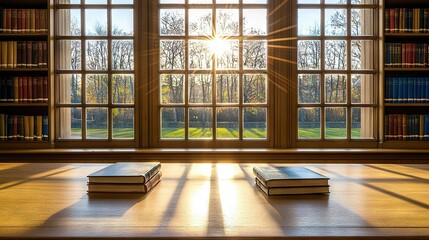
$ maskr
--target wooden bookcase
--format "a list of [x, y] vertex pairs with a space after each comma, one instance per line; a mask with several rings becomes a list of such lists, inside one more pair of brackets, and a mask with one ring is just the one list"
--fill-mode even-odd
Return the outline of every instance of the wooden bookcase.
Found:
[[[421, 127], [425, 128], [425, 114], [429, 114], [429, 92], [425, 91], [429, 82], [429, 66], [427, 65], [428, 57], [428, 46], [418, 48], [418, 44], [427, 44], [427, 40], [429, 36], [429, 29], [428, 15], [425, 19], [424, 11], [420, 13], [412, 12], [407, 14], [405, 9], [420, 9], [429, 8], [429, 4], [425, 1], [413, 0], [408, 1], [394, 0], [385, 0], [382, 17], [383, 27], [383, 53], [383, 62], [382, 66], [383, 84], [383, 89], [381, 99], [383, 99], [382, 107], [384, 120], [382, 124], [383, 148], [428, 148], [429, 142], [420, 134], [425, 131], [420, 131]], [[426, 23], [423, 21], [416, 23], [413, 18], [418, 19], [419, 17], [424, 19]], [[392, 31], [392, 26], [391, 21], [395, 21], [394, 28]], [[423, 124], [419, 123], [422, 119], [419, 115], [423, 115]], [[411, 116], [415, 116], [413, 120], [406, 118]], [[404, 125], [405, 118], [407, 123]], [[415, 138], [416, 133], [419, 135]], [[407, 20], [406, 16], [410, 16]]]
[[[4, 31], [0, 32], [0, 42], [12, 42], [31, 43], [46, 43], [45, 53], [43, 64], [39, 62], [38, 66], [24, 66], [16, 64], [12, 67], [8, 66], [0, 68], [0, 73], [1, 77], [14, 78], [28, 77], [28, 81], [34, 81], [29, 79], [37, 78], [36, 82], [41, 81], [43, 87], [43, 78], [45, 78], [45, 90], [41, 90], [44, 95], [37, 95], [37, 99], [33, 98], [27, 101], [20, 101], [24, 94], [19, 96], [20, 100], [11, 102], [0, 102], [0, 114], [27, 116], [47, 116], [48, 122], [48, 136], [42, 140], [36, 140], [37, 138], [22, 140], [12, 140], [0, 141], [0, 148], [43, 148], [50, 147], [52, 142], [51, 119], [52, 116], [50, 106], [51, 96], [51, 90], [50, 69], [51, 59], [50, 54], [51, 50], [50, 37], [50, 0], [15, 0], [13, 1], [4, 1], [0, 2], [0, 8], [5, 9], [42, 9], [46, 11], [46, 18], [44, 18], [45, 25], [44, 29], [41, 29], [41, 13], [38, 17], [39, 23], [35, 26], [39, 25], [39, 30], [30, 31], [20, 30], [17, 19], [17, 31]], [[25, 20], [25, 11], [21, 15]], [[19, 63], [20, 56], [17, 56], [18, 60], [16, 63]], [[40, 54], [43, 50], [37, 53]], [[14, 23], [12, 21], [12, 28]], [[20, 14], [16, 17], [19, 18]]]

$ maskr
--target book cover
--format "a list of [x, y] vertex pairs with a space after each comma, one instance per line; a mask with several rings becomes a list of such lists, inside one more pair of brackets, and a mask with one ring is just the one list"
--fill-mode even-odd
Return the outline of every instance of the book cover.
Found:
[[304, 186], [324, 186], [328, 185], [329, 178], [325, 176], [308, 169], [304, 167], [266, 166], [264, 167], [254, 167], [253, 171], [257, 178], [260, 179], [263, 184], [268, 187], [281, 187]]
[[324, 186], [319, 186], [297, 187], [266, 187], [257, 177], [255, 180], [256, 184], [265, 194], [269, 196], [280, 195], [286, 195], [307, 194], [316, 194], [329, 193], [329, 187], [328, 185]]
[[100, 192], [104, 192], [129, 193], [147, 193], [152, 189], [160, 182], [162, 177], [162, 173], [161, 172], [157, 172], [149, 181], [143, 184], [139, 183], [135, 184], [120, 184], [98, 183], [90, 183], [90, 181], [87, 185], [88, 189], [88, 193]]
[[120, 163], [116, 163], [93, 173], [88, 176], [88, 182], [93, 183], [145, 183], [155, 175], [160, 170], [161, 166], [160, 162], [122, 162]]
[[6, 140], [5, 137], [5, 114], [0, 114], [0, 141], [4, 141]]

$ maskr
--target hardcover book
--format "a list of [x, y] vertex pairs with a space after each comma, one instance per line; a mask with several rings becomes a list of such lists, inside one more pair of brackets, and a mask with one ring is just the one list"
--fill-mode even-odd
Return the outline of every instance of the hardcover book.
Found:
[[270, 196], [277, 195], [284, 195], [305, 194], [316, 194], [329, 193], [329, 187], [328, 185], [324, 186], [318, 186], [298, 187], [280, 187], [268, 188], [257, 179], [256, 180], [256, 185], [266, 194]]
[[148, 192], [156, 186], [161, 180], [162, 174], [161, 172], [157, 172], [149, 181], [143, 184], [130, 184], [98, 183], [88, 183], [88, 191], [89, 193], [94, 192], [106, 192], [139, 193], [146, 193]]
[[147, 183], [160, 169], [162, 165], [158, 162], [123, 162], [119, 163], [116, 163], [89, 175], [88, 176], [88, 182], [91, 183]]
[[264, 167], [254, 167], [253, 169], [254, 173], [261, 183], [267, 187], [286, 187], [309, 186], [327, 186], [329, 178], [325, 176], [308, 169], [304, 167], [283, 167], [268, 166]]

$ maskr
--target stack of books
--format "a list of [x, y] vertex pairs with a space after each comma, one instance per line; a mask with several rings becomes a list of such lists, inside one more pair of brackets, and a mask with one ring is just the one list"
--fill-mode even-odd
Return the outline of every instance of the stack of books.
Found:
[[329, 178], [325, 176], [303, 167], [268, 166], [262, 167], [254, 167], [253, 169], [255, 176], [256, 185], [266, 194], [270, 196], [274, 195], [309, 194], [314, 194], [329, 193]]
[[123, 162], [114, 164], [88, 175], [88, 193], [104, 192], [125, 193], [147, 193], [152, 189], [160, 182], [162, 175], [160, 171], [162, 165], [158, 162]]

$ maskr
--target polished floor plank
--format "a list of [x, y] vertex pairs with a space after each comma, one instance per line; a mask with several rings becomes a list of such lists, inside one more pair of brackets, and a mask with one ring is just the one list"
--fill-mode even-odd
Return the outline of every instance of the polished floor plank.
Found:
[[330, 183], [331, 194], [266, 197], [254, 184], [253, 167], [265, 164], [221, 164], [199, 163], [190, 164], [168, 163], [162, 164], [163, 179], [157, 187], [147, 194], [86, 194], [87, 175], [104, 167], [109, 164], [26, 163], [5, 163], [0, 165], [0, 238], [27, 237], [53, 237], [57, 238], [90, 237], [98, 238], [107, 237], [147, 237], [186, 238], [223, 237], [227, 238], [250, 237], [262, 238], [289, 237], [358, 237], [371, 236], [384, 238], [393, 237], [429, 237], [429, 165], [361, 164], [300, 164], [331, 178]]

